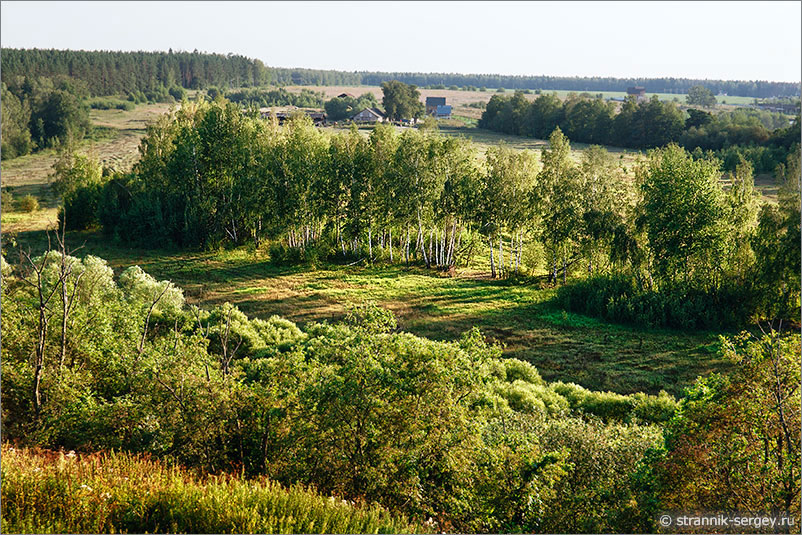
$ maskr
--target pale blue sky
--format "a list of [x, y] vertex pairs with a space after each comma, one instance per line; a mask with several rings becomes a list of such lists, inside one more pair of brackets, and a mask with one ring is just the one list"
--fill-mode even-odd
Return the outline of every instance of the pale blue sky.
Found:
[[356, 70], [519, 74], [564, 76], [675, 77], [722, 79], [751, 79], [800, 82], [802, 66], [801, 2], [152, 2], [1, 2], [0, 39], [3, 47], [127, 50], [195, 50], [238, 54], [258, 58], [271, 66]]

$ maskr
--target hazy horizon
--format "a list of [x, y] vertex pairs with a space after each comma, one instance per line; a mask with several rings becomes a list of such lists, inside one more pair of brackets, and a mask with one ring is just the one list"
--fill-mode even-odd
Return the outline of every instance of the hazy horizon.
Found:
[[802, 78], [802, 11], [800, 2], [244, 2], [2, 2], [1, 45], [8, 48], [49, 48], [79, 50], [167, 51], [167, 49], [241, 55], [261, 60], [269, 67], [300, 68], [346, 71], [446, 73], [533, 76], [641, 78], [683, 78], [717, 80], [745, 80], [799, 83]]

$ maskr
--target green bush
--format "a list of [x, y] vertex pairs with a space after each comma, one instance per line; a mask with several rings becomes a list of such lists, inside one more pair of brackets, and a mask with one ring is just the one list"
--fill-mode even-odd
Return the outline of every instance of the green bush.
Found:
[[187, 95], [186, 91], [183, 87], [179, 86], [172, 86], [168, 91], [171, 96], [177, 101], [179, 102], [185, 99]]
[[30, 213], [39, 210], [39, 203], [36, 197], [29, 194], [20, 198], [17, 202], [18, 209], [23, 212]]
[[566, 310], [619, 323], [638, 324], [656, 327], [669, 327], [687, 329], [726, 329], [741, 326], [750, 319], [757, 307], [757, 297], [750, 286], [727, 280], [714, 293], [697, 288], [665, 285], [659, 290], [642, 289], [632, 276], [622, 275], [599, 276], [574, 282], [558, 289], [556, 299], [557, 303]]

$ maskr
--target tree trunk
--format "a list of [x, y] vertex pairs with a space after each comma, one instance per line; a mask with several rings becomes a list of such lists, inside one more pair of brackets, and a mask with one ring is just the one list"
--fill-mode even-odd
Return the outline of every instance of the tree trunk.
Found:
[[504, 266], [503, 255], [503, 237], [500, 232], [499, 237], [499, 260], [498, 264], [499, 278], [503, 275]]
[[494, 261], [494, 249], [491, 238], [488, 238], [488, 240], [490, 255], [491, 278], [496, 278], [496, 271]]
[[388, 231], [389, 237], [388, 235], [389, 248], [390, 258], [391, 264], [393, 261], [393, 252], [392, 231], [392, 227], [389, 227]]
[[368, 239], [369, 257], [370, 263], [373, 263], [372, 246], [372, 225], [369, 225], [368, 234]]
[[40, 389], [41, 379], [43, 372], [44, 356], [45, 352], [48, 323], [45, 306], [40, 307], [37, 345], [35, 355], [36, 360], [35, 364], [34, 383], [34, 396], [35, 422], [39, 420], [41, 409], [41, 400]]

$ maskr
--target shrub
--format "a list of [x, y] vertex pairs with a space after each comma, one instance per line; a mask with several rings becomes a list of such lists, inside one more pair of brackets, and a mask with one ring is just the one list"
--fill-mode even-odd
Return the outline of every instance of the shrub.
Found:
[[351, 304], [347, 305], [347, 313], [345, 319], [346, 323], [359, 328], [363, 328], [373, 332], [389, 332], [394, 331], [397, 327], [397, 322], [393, 313], [389, 310], [382, 308], [371, 302], [366, 302], [359, 304]]
[[13, 195], [7, 188], [3, 188], [0, 193], [0, 210], [9, 212], [14, 210], [15, 206], [13, 205], [15, 204]]
[[650, 290], [639, 287], [634, 278], [623, 275], [599, 276], [582, 280], [559, 288], [556, 299], [559, 305], [566, 310], [619, 323], [632, 323], [656, 327], [669, 327], [687, 329], [723, 329], [737, 327], [748, 321], [757, 307], [757, 296], [751, 286], [729, 281], [713, 292], [691, 287], [665, 285], [659, 290]]
[[64, 218], [66, 213], [66, 228], [69, 230], [83, 230], [95, 227], [99, 224], [98, 211], [103, 189], [102, 184], [94, 183], [79, 188], [64, 196], [64, 207], [60, 209], [58, 215], [60, 224], [65, 223]]
[[18, 200], [18, 206], [19, 210], [23, 212], [30, 213], [39, 210], [39, 204], [38, 199], [29, 194], [24, 196]]
[[167, 91], [175, 100], [180, 102], [186, 98], [187, 94], [186, 90], [180, 86], [173, 86]]

